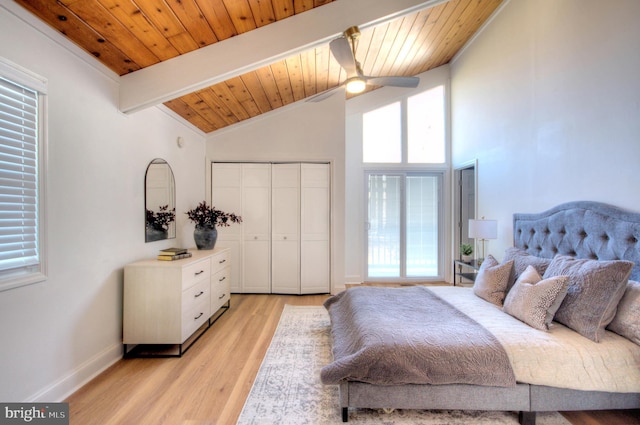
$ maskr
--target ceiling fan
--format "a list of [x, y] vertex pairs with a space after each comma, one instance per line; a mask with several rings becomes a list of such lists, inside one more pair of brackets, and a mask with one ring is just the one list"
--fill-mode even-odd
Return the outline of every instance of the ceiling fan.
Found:
[[334, 94], [337, 88], [345, 86], [347, 92], [355, 94], [360, 93], [366, 89], [367, 85], [404, 87], [409, 88], [415, 88], [419, 83], [419, 77], [390, 76], [376, 77], [364, 75], [360, 64], [355, 57], [357, 42], [360, 36], [360, 31], [357, 26], [353, 26], [344, 31], [342, 35], [330, 42], [330, 50], [333, 55], [342, 68], [346, 71], [347, 77], [346, 81], [337, 87], [327, 90], [309, 98], [308, 100], [314, 102], [320, 101]]

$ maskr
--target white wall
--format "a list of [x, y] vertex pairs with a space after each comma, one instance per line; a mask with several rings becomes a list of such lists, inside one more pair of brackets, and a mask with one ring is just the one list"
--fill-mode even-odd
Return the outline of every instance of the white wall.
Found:
[[[46, 181], [47, 211], [48, 278], [46, 282], [6, 291], [0, 293], [0, 401], [56, 401], [62, 399], [90, 377], [121, 357], [123, 266], [128, 262], [155, 255], [159, 249], [175, 245], [193, 245], [192, 230], [183, 212], [194, 203], [204, 198], [205, 187], [204, 154], [204, 135], [186, 127], [160, 108], [154, 108], [129, 116], [117, 111], [117, 76], [104, 70], [87, 54], [65, 42], [54, 32], [40, 25], [13, 3], [0, 4], [0, 56], [48, 79], [48, 173]], [[177, 239], [144, 244], [144, 177], [147, 163], [157, 156], [166, 159], [173, 169], [177, 187]], [[175, 143], [178, 136], [185, 138], [186, 146], [180, 150]], [[44, 34], [26, 23], [34, 23]], [[64, 49], [55, 40], [70, 47]]]
[[605, 5], [599, 0], [509, 0], [477, 38], [451, 65], [452, 87], [452, 129], [454, 166], [478, 158], [478, 192], [479, 214], [499, 220], [498, 240], [490, 242], [488, 251], [501, 259], [505, 248], [512, 245], [512, 214], [516, 212], [539, 212], [561, 203], [577, 200], [591, 200], [604, 202], [635, 211], [640, 211], [638, 162], [640, 157], [640, 3], [636, 0], [615, 0]]
[[232, 127], [214, 132], [207, 138], [207, 157], [209, 161], [266, 161], [326, 161], [331, 163], [332, 196], [331, 201], [331, 229], [332, 293], [344, 289], [345, 231], [344, 227], [345, 211], [345, 102], [343, 93], [338, 93], [320, 102], [300, 102], [240, 123]]

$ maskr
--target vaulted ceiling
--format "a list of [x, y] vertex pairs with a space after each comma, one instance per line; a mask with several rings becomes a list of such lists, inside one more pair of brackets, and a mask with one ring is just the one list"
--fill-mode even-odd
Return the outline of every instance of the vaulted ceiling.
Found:
[[329, 51], [329, 42], [350, 26], [361, 26], [355, 55], [366, 76], [413, 76], [448, 63], [500, 4], [501, 0], [140, 0], [14, 0], [121, 76], [120, 108], [124, 113], [162, 103], [203, 132], [208, 133], [338, 87], [346, 80], [346, 74]]

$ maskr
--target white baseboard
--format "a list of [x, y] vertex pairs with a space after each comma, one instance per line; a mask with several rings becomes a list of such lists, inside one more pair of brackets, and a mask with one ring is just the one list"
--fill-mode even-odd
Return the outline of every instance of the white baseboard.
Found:
[[73, 370], [67, 375], [35, 394], [26, 401], [31, 402], [61, 402], [123, 357], [123, 344], [114, 344], [86, 361]]

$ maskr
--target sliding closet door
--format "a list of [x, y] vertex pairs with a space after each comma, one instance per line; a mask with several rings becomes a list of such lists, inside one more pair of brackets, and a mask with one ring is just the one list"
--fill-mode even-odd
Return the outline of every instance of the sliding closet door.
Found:
[[330, 171], [329, 164], [301, 164], [301, 255], [301, 294], [320, 293], [330, 293]]
[[330, 293], [330, 164], [270, 163], [214, 163], [212, 167], [212, 202], [218, 209], [242, 214], [242, 224], [219, 229], [218, 244], [223, 247], [231, 248], [233, 263], [240, 265], [232, 267], [232, 293], [271, 293], [294, 294]]
[[272, 169], [272, 292], [284, 294], [300, 294], [300, 164], [273, 164]]

